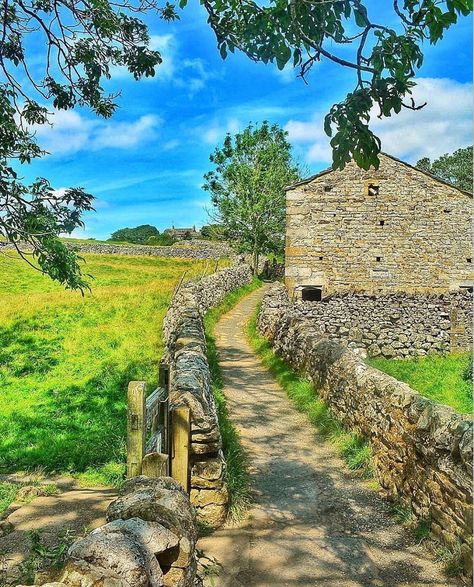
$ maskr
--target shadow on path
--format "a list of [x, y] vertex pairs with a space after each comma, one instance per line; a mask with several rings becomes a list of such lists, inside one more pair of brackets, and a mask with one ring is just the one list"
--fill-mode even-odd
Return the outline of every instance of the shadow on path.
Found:
[[318, 435], [305, 416], [297, 412], [281, 389], [262, 365], [246, 340], [245, 325], [262, 295], [261, 290], [249, 295], [221, 320], [216, 330], [216, 338], [230, 416], [240, 432], [242, 442], [250, 457], [254, 504], [246, 519], [238, 527], [226, 528], [200, 540], [199, 545], [205, 554], [216, 559], [222, 566], [220, 575], [206, 579], [206, 584], [215, 587], [277, 587], [281, 586], [368, 587], [442, 587], [459, 584], [448, 579], [422, 546], [414, 545], [411, 539], [389, 514], [387, 503], [354, 474], [347, 470], [333, 448]]

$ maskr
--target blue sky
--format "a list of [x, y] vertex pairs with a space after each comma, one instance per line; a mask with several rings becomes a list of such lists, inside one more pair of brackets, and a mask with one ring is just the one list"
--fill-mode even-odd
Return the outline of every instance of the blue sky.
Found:
[[[210, 169], [209, 155], [228, 131], [235, 132], [253, 121], [270, 120], [287, 128], [296, 156], [314, 172], [327, 167], [331, 161], [328, 140], [322, 129], [322, 118], [333, 103], [342, 99], [354, 84], [353, 72], [329, 63], [321, 63], [312, 70], [306, 86], [291, 68], [279, 73], [275, 66], [254, 63], [241, 54], [231, 55], [224, 62], [219, 56], [213, 34], [206, 22], [204, 10], [193, 3], [181, 12], [181, 20], [174, 23], [149, 20], [153, 46], [161, 51], [164, 61], [154, 78], [137, 82], [120, 70], [107, 86], [112, 92], [120, 88], [119, 109], [112, 119], [103, 121], [84, 109], [55, 113], [53, 127], [40, 129], [37, 139], [51, 154], [21, 170], [27, 180], [39, 175], [48, 177], [57, 189], [79, 185], [96, 196], [96, 212], [86, 215], [86, 229], [75, 234], [80, 237], [106, 238], [117, 228], [149, 223], [163, 229], [173, 224], [177, 226], [201, 225], [207, 222], [208, 195], [202, 190], [203, 174]], [[400, 116], [374, 122], [374, 128], [382, 138], [384, 150], [413, 163], [422, 156], [434, 157], [472, 143], [472, 43], [471, 20], [466, 18], [453, 28], [436, 47], [426, 45], [425, 63], [418, 74], [417, 99], [429, 102], [426, 108], [416, 113], [404, 110]], [[379, 2], [375, 5], [384, 21], [391, 17], [391, 2]]]

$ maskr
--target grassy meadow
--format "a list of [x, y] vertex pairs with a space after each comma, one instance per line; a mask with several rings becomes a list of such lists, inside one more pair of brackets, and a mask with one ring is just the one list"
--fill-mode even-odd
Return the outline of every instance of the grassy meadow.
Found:
[[424, 396], [436, 401], [450, 406], [460, 413], [472, 413], [473, 409], [472, 380], [466, 375], [470, 365], [470, 354], [464, 352], [463, 354], [433, 355], [407, 360], [403, 360], [376, 358], [367, 359], [367, 363], [405, 383]]
[[146, 380], [151, 387], [157, 384], [157, 367], [162, 351], [162, 322], [174, 288], [186, 270], [186, 279], [214, 271], [214, 262], [148, 257], [85, 255], [85, 271], [93, 275], [92, 292], [84, 295], [65, 290], [15, 257], [3, 255], [0, 259], [0, 458], [0, 473], [37, 469], [53, 472], [80, 474], [85, 483], [115, 483], [122, 477], [125, 456], [126, 386], [130, 379]]

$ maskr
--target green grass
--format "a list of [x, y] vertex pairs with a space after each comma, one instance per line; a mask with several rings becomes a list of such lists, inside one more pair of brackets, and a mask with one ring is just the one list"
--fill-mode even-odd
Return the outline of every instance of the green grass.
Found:
[[258, 334], [256, 323], [257, 310], [256, 314], [252, 317], [248, 324], [248, 340], [261, 359], [264, 365], [286, 392], [298, 410], [307, 415], [310, 422], [320, 433], [334, 445], [350, 469], [359, 472], [365, 478], [369, 479], [373, 477], [371, 462], [371, 450], [369, 444], [362, 438], [344, 429], [341, 423], [331, 415], [330, 411], [325, 402], [318, 398], [313, 385], [307, 380], [298, 375], [279, 357], [273, 351], [269, 342], [263, 337]]
[[436, 401], [450, 406], [460, 413], [472, 413], [473, 408], [472, 391], [472, 383], [465, 375], [466, 368], [470, 361], [470, 354], [431, 355], [416, 359], [402, 360], [375, 358], [366, 359], [368, 364], [404, 382], [424, 396]]
[[0, 420], [0, 472], [4, 473], [41, 467], [47, 472], [72, 473], [80, 476], [85, 484], [117, 483], [124, 471], [126, 412], [126, 386], [130, 379], [146, 380], [151, 388], [156, 385], [158, 363], [163, 350], [162, 323], [174, 288], [185, 270], [189, 278], [212, 271], [214, 265], [205, 262], [141, 256], [86, 255], [86, 271], [94, 276], [92, 292], [82, 297], [79, 293], [66, 291], [12, 255], [0, 257]]
[[18, 490], [18, 485], [10, 483], [4, 482], [0, 482], [0, 514], [9, 507], [10, 504], [15, 500], [16, 494]]
[[225, 396], [223, 392], [222, 376], [218, 361], [216, 343], [214, 335], [214, 329], [220, 317], [234, 307], [240, 299], [261, 286], [261, 282], [256, 278], [248, 285], [240, 288], [228, 294], [222, 303], [208, 312], [205, 318], [205, 324], [208, 358], [211, 374], [213, 391], [215, 398], [223, 446], [223, 450], [227, 465], [227, 479], [230, 498], [229, 513], [231, 519], [236, 521], [242, 518], [250, 503], [250, 481], [247, 456], [241, 445], [238, 432], [229, 417]]

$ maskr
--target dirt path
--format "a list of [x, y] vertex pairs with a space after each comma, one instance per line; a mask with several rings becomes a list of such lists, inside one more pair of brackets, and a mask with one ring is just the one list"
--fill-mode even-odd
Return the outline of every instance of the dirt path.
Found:
[[[71, 541], [73, 536], [81, 536], [87, 531], [106, 523], [105, 515], [108, 504], [117, 496], [116, 489], [100, 488], [82, 488], [77, 486], [74, 479], [66, 477], [48, 479], [58, 487], [58, 494], [36, 497], [26, 504], [19, 503], [13, 504], [2, 521], [8, 523], [8, 529], [2, 537], [0, 532], [0, 578], [6, 573], [8, 580], [5, 584], [16, 584], [21, 570], [19, 566], [29, 556], [31, 549], [31, 531], [40, 531], [42, 543], [49, 548]], [[8, 476], [3, 475], [1, 480], [16, 483], [28, 483], [28, 479], [17, 475]], [[42, 484], [47, 484], [43, 479]]]
[[299, 586], [352, 587], [444, 586], [459, 584], [447, 578], [422, 546], [416, 546], [406, 532], [388, 513], [388, 504], [362, 481], [348, 471], [332, 446], [315, 434], [306, 417], [295, 410], [284, 393], [265, 369], [246, 341], [245, 324], [262, 295], [260, 290], [243, 299], [218, 325], [216, 335], [230, 414], [239, 431], [252, 463], [251, 477], [255, 495], [255, 503], [247, 518], [239, 527], [220, 530], [211, 536], [200, 540], [200, 547], [206, 555], [216, 558], [223, 567], [219, 575], [205, 580], [214, 587], [260, 587]]

